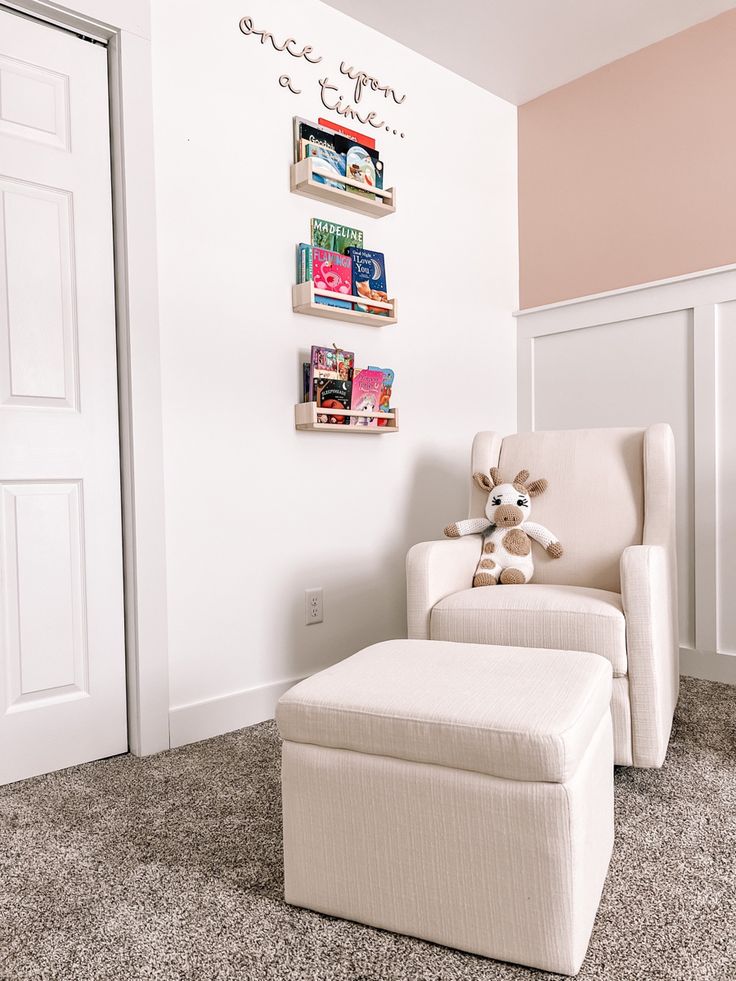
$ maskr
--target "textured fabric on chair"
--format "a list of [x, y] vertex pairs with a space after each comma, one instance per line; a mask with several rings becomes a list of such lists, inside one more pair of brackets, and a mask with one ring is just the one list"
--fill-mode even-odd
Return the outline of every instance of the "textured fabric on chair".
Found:
[[465, 769], [517, 780], [564, 782], [572, 777], [611, 701], [610, 665], [588, 653], [478, 646], [473, 644], [396, 640], [376, 644], [297, 684], [279, 700], [277, 719], [283, 739]]
[[438, 602], [431, 611], [430, 637], [435, 640], [554, 649], [565, 651], [586, 651], [598, 654], [611, 663], [615, 677], [623, 677], [627, 674], [626, 628], [620, 594], [600, 589], [533, 584], [472, 588], [453, 593]]
[[[507, 645], [592, 650], [611, 662], [615, 675], [613, 713], [616, 763], [655, 768], [664, 762], [679, 686], [674, 438], [669, 425], [658, 423], [643, 429], [602, 429], [524, 433], [503, 438], [493, 432], [476, 433], [471, 458], [471, 472], [486, 472], [497, 466], [506, 480], [522, 469], [550, 481], [549, 491], [534, 499], [533, 517], [559, 535], [565, 554], [554, 561], [535, 545], [534, 582], [523, 586], [493, 586], [471, 590], [472, 573], [480, 553], [480, 536], [469, 536], [450, 543], [459, 547], [450, 553], [445, 542], [424, 542], [411, 549], [407, 557], [408, 637]], [[481, 516], [487, 496], [471, 481], [469, 517]], [[592, 619], [592, 596], [602, 601], [599, 620]], [[591, 598], [587, 617], [580, 616], [583, 596]], [[514, 593], [534, 589], [517, 604]]]
[[549, 489], [533, 501], [533, 519], [552, 530], [563, 545], [564, 555], [554, 561], [534, 545], [534, 582], [584, 586], [620, 592], [619, 562], [622, 552], [629, 545], [641, 543], [644, 514], [643, 465], [643, 429], [600, 429], [523, 433], [503, 438], [498, 460], [485, 467], [474, 459], [474, 464], [487, 473], [490, 466], [498, 466], [504, 479], [509, 480], [521, 469], [529, 468], [532, 479], [543, 477], [549, 480]]

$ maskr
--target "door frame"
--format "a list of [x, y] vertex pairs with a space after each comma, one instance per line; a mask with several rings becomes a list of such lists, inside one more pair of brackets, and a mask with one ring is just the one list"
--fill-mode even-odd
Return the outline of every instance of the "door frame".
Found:
[[150, 25], [150, 0], [72, 0], [65, 4], [44, 0], [0, 0], [0, 5], [106, 44], [108, 58], [114, 237], [123, 544], [126, 667], [129, 747], [133, 754], [142, 756], [169, 749], [169, 691], [163, 451], [156, 237]]

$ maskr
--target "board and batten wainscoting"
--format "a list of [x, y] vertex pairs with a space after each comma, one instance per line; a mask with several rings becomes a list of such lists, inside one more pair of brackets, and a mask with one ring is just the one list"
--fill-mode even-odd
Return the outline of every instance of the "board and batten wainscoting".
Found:
[[736, 264], [517, 312], [518, 358], [518, 427], [520, 431], [619, 426], [644, 426], [657, 421], [668, 421], [674, 430], [677, 453], [677, 516], [680, 610], [681, 674], [736, 684], [736, 357]]

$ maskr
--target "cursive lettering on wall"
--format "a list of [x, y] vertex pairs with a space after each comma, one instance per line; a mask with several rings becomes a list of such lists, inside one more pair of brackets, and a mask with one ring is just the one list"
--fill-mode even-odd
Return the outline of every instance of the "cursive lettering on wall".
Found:
[[385, 120], [377, 121], [377, 114], [373, 111], [363, 114], [350, 105], [343, 102], [342, 98], [339, 94], [335, 97], [332, 93], [338, 93], [338, 87], [325, 78], [319, 80], [321, 100], [324, 106], [328, 109], [347, 118], [357, 120], [364, 124], [368, 124], [376, 128], [381, 128], [385, 126]]
[[387, 85], [383, 85], [375, 78], [362, 71], [358, 71], [352, 66], [346, 67], [345, 62], [342, 61], [339, 69], [342, 74], [347, 75], [350, 79], [355, 81], [354, 95], [354, 99], [356, 103], [360, 102], [363, 91], [366, 86], [370, 88], [372, 92], [382, 92], [385, 98], [391, 96], [396, 104], [399, 105], [405, 101], [406, 93], [399, 98], [392, 86]]
[[322, 56], [314, 57], [309, 57], [313, 51], [312, 45], [305, 45], [299, 50], [295, 50], [294, 47], [297, 43], [295, 39], [291, 37], [286, 38], [283, 44], [279, 45], [271, 32], [263, 30], [259, 30], [254, 27], [252, 18], [245, 16], [239, 21], [239, 28], [243, 34], [259, 36], [261, 44], [270, 41], [274, 50], [281, 52], [285, 51], [292, 56], [296, 58], [303, 58], [312, 64], [316, 64], [322, 61]]
[[[384, 96], [384, 100], [392, 100], [397, 106], [404, 103], [407, 94], [399, 96], [391, 85], [382, 83], [375, 77], [366, 72], [347, 65], [346, 61], [341, 61], [339, 67], [340, 74], [350, 79], [354, 84], [351, 95], [353, 104], [344, 98], [337, 85], [332, 83], [327, 76], [319, 80], [321, 102], [325, 108], [341, 116], [378, 129], [383, 128], [388, 133], [404, 138], [406, 134], [391, 126], [374, 111], [359, 110], [357, 106], [366, 92]], [[324, 58], [315, 54], [312, 45], [299, 46], [295, 38], [288, 36], [280, 44], [271, 31], [255, 28], [252, 16], [243, 16], [239, 22], [239, 29], [244, 35], [258, 37], [262, 46], [268, 46], [280, 53], [285, 52], [295, 59], [302, 59], [310, 64], [319, 64]], [[302, 95], [302, 89], [297, 87], [289, 74], [285, 73], [278, 78], [279, 85], [295, 95]]]

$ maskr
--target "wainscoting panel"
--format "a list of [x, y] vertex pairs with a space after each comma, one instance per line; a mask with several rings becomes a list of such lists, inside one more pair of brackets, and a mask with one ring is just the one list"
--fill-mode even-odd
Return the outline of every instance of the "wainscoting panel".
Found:
[[736, 595], [736, 550], [725, 547], [736, 539], [736, 266], [518, 312], [518, 428], [535, 430], [617, 426], [644, 426], [664, 420], [673, 427], [677, 449], [678, 547], [682, 672], [736, 683], [736, 643], [736, 604], [728, 599]]

